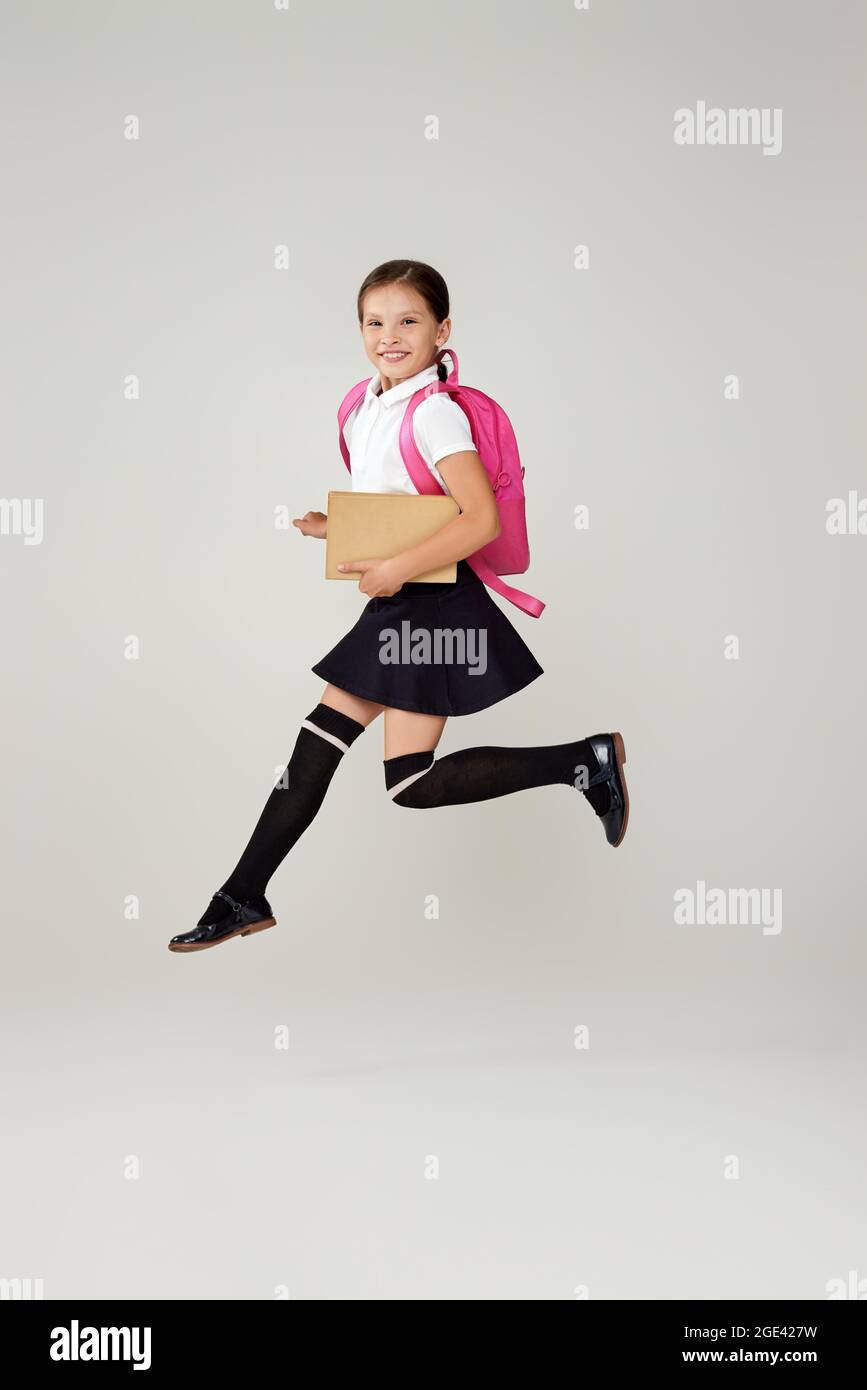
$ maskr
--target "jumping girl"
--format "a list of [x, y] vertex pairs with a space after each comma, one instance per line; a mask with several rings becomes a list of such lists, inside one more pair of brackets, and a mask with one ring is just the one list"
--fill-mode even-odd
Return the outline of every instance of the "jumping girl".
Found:
[[[311, 670], [326, 681], [319, 703], [302, 722], [289, 764], [267, 801], [242, 856], [193, 929], [171, 938], [169, 950], [196, 951], [276, 924], [265, 893], [272, 875], [318, 812], [339, 763], [365, 729], [383, 715], [385, 790], [397, 806], [423, 809], [488, 800], [529, 788], [560, 784], [579, 789], [601, 822], [609, 845], [621, 844], [629, 817], [621, 734], [604, 733], [552, 746], [518, 747], [479, 746], [435, 757], [447, 717], [475, 713], [519, 691], [543, 673], [542, 668], [466, 560], [499, 534], [498, 510], [488, 475], [476, 450], [465, 413], [446, 393], [433, 393], [419, 404], [412, 422], [418, 449], [435, 478], [456, 501], [461, 512], [429, 539], [389, 559], [346, 557], [341, 569], [361, 572], [359, 590], [369, 598], [356, 624]], [[396, 259], [379, 266], [364, 280], [358, 295], [357, 312], [364, 349], [376, 372], [343, 435], [349, 445], [353, 491], [416, 493], [399, 448], [400, 425], [411, 396], [429, 383], [446, 378], [441, 358], [451, 330], [449, 295], [443, 277], [426, 263]], [[458, 631], [483, 635], [484, 663], [417, 664], [383, 661], [383, 631], [400, 631], [406, 619], [413, 634]], [[292, 522], [305, 537], [326, 538], [327, 515], [309, 511]], [[454, 583], [413, 583], [414, 576], [457, 561]]]

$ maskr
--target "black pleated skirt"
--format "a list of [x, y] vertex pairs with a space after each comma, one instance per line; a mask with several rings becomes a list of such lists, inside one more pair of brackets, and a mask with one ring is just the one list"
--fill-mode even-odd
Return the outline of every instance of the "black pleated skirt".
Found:
[[321, 678], [348, 692], [392, 708], [433, 715], [454, 716], [476, 712], [509, 697], [543, 674], [543, 670], [521, 637], [465, 560], [460, 560], [455, 582], [436, 584], [407, 582], [393, 596], [370, 599], [353, 627], [311, 670]]

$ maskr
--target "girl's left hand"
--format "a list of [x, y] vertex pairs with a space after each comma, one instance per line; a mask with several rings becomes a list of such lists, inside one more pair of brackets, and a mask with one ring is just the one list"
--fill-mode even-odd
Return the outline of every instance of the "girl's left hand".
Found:
[[392, 596], [403, 584], [404, 578], [393, 558], [384, 560], [376, 559], [342, 562], [337, 567], [340, 571], [351, 572], [360, 571], [359, 590], [371, 598], [382, 596]]

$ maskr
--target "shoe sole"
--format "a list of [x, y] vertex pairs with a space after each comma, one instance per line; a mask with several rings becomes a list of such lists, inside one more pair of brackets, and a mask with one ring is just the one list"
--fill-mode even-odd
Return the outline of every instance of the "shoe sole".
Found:
[[624, 816], [620, 833], [616, 841], [612, 842], [612, 847], [618, 847], [622, 842], [626, 832], [629, 816], [629, 795], [623, 767], [626, 761], [625, 746], [621, 733], [615, 731], [612, 735], [617, 770], [623, 790], [624, 798]]
[[207, 949], [223, 944], [237, 936], [247, 936], [277, 924], [273, 917], [241, 927], [230, 933], [215, 940], [198, 943], [177, 944], [169, 943], [168, 949], [177, 953], [185, 953]]

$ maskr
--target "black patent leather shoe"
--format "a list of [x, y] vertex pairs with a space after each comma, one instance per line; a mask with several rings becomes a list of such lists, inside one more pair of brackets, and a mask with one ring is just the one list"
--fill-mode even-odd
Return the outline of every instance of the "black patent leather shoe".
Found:
[[620, 845], [625, 835], [629, 816], [629, 799], [623, 767], [626, 760], [624, 741], [619, 731], [614, 733], [593, 736], [588, 740], [601, 769], [589, 781], [588, 788], [607, 783], [609, 788], [609, 803], [606, 811], [596, 813], [602, 823], [609, 844], [615, 847]]
[[188, 932], [174, 936], [169, 943], [168, 949], [177, 952], [186, 952], [206, 949], [238, 936], [246, 936], [277, 924], [268, 900], [260, 895], [241, 903], [222, 890], [217, 890], [214, 896], [225, 900], [229, 907], [226, 916], [208, 925], [198, 925]]

